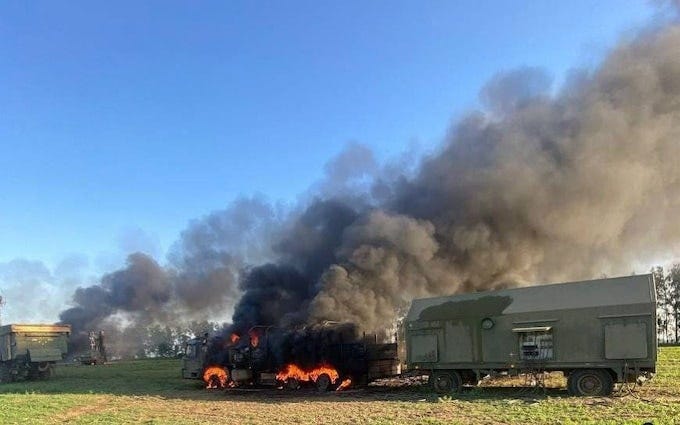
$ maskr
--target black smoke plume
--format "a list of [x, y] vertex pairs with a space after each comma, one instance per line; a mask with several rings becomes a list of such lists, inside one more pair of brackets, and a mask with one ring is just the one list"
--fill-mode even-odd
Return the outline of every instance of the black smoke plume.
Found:
[[[75, 307], [63, 313], [62, 319], [89, 328], [119, 312], [129, 312], [144, 318], [161, 318], [170, 311], [199, 312], [233, 311], [233, 329], [243, 330], [255, 325], [292, 327], [313, 326], [328, 320], [355, 324], [357, 332], [389, 328], [413, 298], [547, 282], [623, 274], [645, 269], [658, 259], [680, 254], [680, 168], [675, 164], [680, 156], [680, 24], [667, 21], [620, 43], [596, 69], [573, 71], [564, 86], [555, 91], [545, 73], [532, 67], [498, 74], [481, 90], [482, 110], [471, 112], [452, 127], [439, 151], [423, 158], [414, 173], [395, 174], [392, 166], [380, 172], [370, 151], [355, 144], [327, 169], [329, 176], [303, 206], [288, 211], [257, 200], [241, 200], [229, 209], [192, 223], [179, 242], [168, 267], [163, 268], [143, 257], [132, 257], [127, 268], [104, 277], [100, 285], [75, 292]], [[347, 158], [361, 166], [347, 168]]]

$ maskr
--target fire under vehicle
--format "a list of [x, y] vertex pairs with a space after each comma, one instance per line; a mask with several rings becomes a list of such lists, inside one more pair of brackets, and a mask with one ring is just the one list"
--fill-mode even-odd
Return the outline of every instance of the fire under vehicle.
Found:
[[[255, 326], [243, 337], [233, 334], [222, 340], [218, 339], [196, 338], [188, 341], [181, 374], [185, 378], [203, 379], [210, 388], [221, 388], [227, 386], [277, 386], [289, 389], [296, 389], [306, 385], [315, 387], [321, 391], [336, 389], [350, 385], [361, 385], [379, 378], [399, 375], [400, 369], [396, 343], [378, 343], [375, 337], [347, 342], [342, 333], [332, 329], [328, 332], [317, 331], [313, 333], [285, 331], [275, 327]], [[309, 335], [322, 336], [315, 339]], [[327, 338], [332, 334], [335, 338]]]
[[0, 327], [0, 383], [11, 382], [20, 378], [29, 379], [49, 379], [55, 362], [63, 360], [67, 352], [67, 343], [71, 330], [70, 325], [35, 324], [11, 324]]
[[[405, 373], [428, 375], [431, 386], [439, 393], [458, 393], [464, 385], [476, 385], [484, 376], [529, 374], [539, 376], [547, 372], [560, 371], [566, 376], [569, 393], [574, 395], [597, 396], [610, 394], [615, 383], [641, 382], [654, 375], [657, 355], [656, 332], [656, 294], [652, 275], [635, 276], [546, 285], [414, 300], [403, 324]], [[286, 388], [296, 388], [305, 383], [312, 383], [322, 390], [345, 385], [350, 380], [354, 386], [380, 378], [399, 375], [402, 371], [396, 344], [380, 344], [375, 340], [346, 343], [341, 340], [305, 340], [301, 346], [311, 353], [303, 364], [316, 366], [312, 368], [281, 362], [282, 345], [290, 344], [275, 327], [254, 327], [244, 339], [234, 334], [219, 344], [210, 344], [222, 358], [210, 352], [207, 338], [190, 341], [183, 363], [183, 378], [204, 378], [209, 387], [249, 384], [282, 386]]]

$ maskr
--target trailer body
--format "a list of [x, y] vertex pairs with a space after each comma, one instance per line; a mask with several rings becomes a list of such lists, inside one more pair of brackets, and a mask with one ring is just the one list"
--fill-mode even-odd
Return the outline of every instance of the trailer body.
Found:
[[0, 382], [10, 382], [19, 378], [39, 378], [44, 379], [49, 378], [53, 364], [62, 360], [67, 352], [67, 344], [71, 329], [69, 325], [36, 324], [11, 324], [0, 327]]
[[491, 373], [516, 373], [530, 371], [562, 371], [568, 378], [569, 392], [578, 395], [601, 395], [610, 393], [614, 383], [629, 382], [651, 376], [655, 371], [657, 354], [656, 331], [656, 300], [653, 276], [643, 275], [546, 285], [414, 300], [405, 322], [408, 368], [428, 371], [435, 389], [441, 392], [457, 391], [463, 383], [476, 383], [481, 376]]

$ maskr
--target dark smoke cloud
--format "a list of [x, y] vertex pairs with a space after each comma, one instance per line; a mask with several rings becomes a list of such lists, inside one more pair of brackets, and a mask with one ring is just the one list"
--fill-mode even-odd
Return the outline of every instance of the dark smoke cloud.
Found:
[[129, 255], [125, 268], [103, 276], [100, 284], [77, 289], [72, 297], [76, 306], [66, 310], [60, 314], [61, 322], [71, 324], [73, 333], [72, 344], [77, 347], [85, 346], [87, 331], [108, 328], [103, 322], [116, 312], [130, 313], [137, 324], [147, 324], [164, 317], [168, 313], [163, 309], [171, 298], [171, 288], [166, 271], [151, 258], [141, 253]]
[[341, 200], [356, 206], [363, 204], [369, 201], [366, 195], [374, 181], [381, 171], [373, 152], [366, 146], [353, 142], [348, 144], [344, 150], [326, 164], [324, 168], [325, 176], [319, 183], [312, 185], [310, 192], [312, 200], [319, 198]]
[[268, 261], [273, 258], [273, 252], [271, 247], [273, 235], [280, 230], [283, 217], [282, 207], [273, 206], [263, 199], [258, 197], [236, 199], [228, 209], [211, 213], [202, 219], [191, 222], [171, 252], [170, 261], [172, 268], [176, 273], [173, 284], [179, 305], [183, 308], [183, 314], [197, 318], [204, 319], [222, 316], [233, 311], [234, 304], [240, 295], [239, 281], [242, 270], [249, 264], [256, 264]]
[[297, 208], [276, 207], [258, 198], [241, 198], [229, 208], [192, 222], [170, 254], [170, 263], [165, 269], [144, 256], [132, 256], [126, 269], [104, 277], [100, 285], [75, 291], [75, 307], [63, 313], [62, 320], [94, 326], [122, 312], [157, 320], [170, 314], [214, 314], [233, 310], [234, 328], [242, 331], [255, 324], [279, 326], [316, 325], [327, 320], [354, 323], [358, 332], [388, 328], [415, 297], [620, 274], [680, 253], [680, 226], [676, 225], [680, 202], [680, 169], [673, 158], [680, 158], [680, 25], [668, 22], [619, 44], [596, 69], [575, 71], [561, 90], [553, 90], [550, 78], [534, 67], [497, 74], [479, 93], [484, 109], [470, 113], [453, 126], [439, 151], [422, 159], [418, 168], [397, 173], [394, 166], [381, 170], [369, 149], [353, 144], [326, 168], [327, 176]]
[[306, 316], [298, 317], [306, 311], [306, 305], [312, 295], [313, 282], [295, 268], [289, 265], [282, 265], [267, 264], [253, 268], [247, 273], [242, 281], [240, 286], [244, 293], [237, 306], [233, 318], [237, 330], [241, 335], [251, 327], [257, 325], [290, 325], [299, 324]]
[[552, 82], [550, 77], [543, 69], [534, 67], [525, 67], [495, 75], [485, 86], [480, 93], [480, 98], [483, 105], [487, 108], [490, 113], [495, 113], [500, 115], [507, 114], [524, 107], [542, 97], [547, 98]]
[[116, 339], [127, 340], [125, 353], [139, 352], [144, 336], [143, 328], [151, 324], [180, 325], [186, 322], [205, 319], [220, 320], [229, 316], [241, 294], [239, 283], [240, 270], [247, 264], [266, 260], [271, 256], [270, 237], [280, 226], [280, 209], [257, 197], [237, 199], [228, 209], [214, 212], [201, 219], [192, 221], [171, 250], [168, 266], [162, 266], [148, 254], [138, 253], [130, 255], [124, 268], [103, 276], [97, 284], [76, 289], [72, 298], [73, 306], [60, 314], [60, 321], [73, 325], [74, 335], [74, 348], [85, 349], [87, 331], [103, 329], [114, 334], [126, 328], [126, 335]]
[[597, 70], [582, 73], [554, 97], [549, 95], [547, 80], [540, 72], [528, 69], [497, 75], [481, 92], [488, 110], [472, 113], [454, 127], [442, 151], [424, 161], [417, 178], [399, 183], [392, 200], [347, 230], [341, 248], [345, 261], [330, 267], [322, 280], [322, 288], [311, 304], [311, 318], [350, 319], [371, 330], [393, 318], [412, 296], [432, 295], [539, 282], [574, 279], [628, 273], [634, 265], [679, 252], [680, 170], [672, 159], [680, 155], [680, 26], [672, 25], [642, 35], [614, 50]]
[[347, 204], [338, 200], [323, 200], [317, 199], [296, 219], [277, 243], [274, 248], [280, 260], [295, 267], [307, 276], [310, 281], [315, 282], [329, 265], [338, 260], [336, 249], [341, 243], [345, 229], [358, 218], [358, 212]]

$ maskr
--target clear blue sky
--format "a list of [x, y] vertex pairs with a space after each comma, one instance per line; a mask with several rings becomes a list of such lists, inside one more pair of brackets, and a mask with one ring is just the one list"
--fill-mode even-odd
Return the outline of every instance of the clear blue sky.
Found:
[[156, 244], [159, 259], [189, 220], [225, 206], [239, 194], [261, 193], [272, 200], [292, 200], [322, 175], [323, 165], [351, 140], [370, 145], [381, 159], [400, 153], [414, 139], [427, 149], [439, 143], [452, 119], [475, 104], [479, 88], [495, 72], [524, 65], [543, 66], [559, 80], [570, 67], [596, 64], [606, 48], [654, 13], [647, 1], [600, 0], [596, 1], [282, 1], [156, 2], [0, 1], [0, 263], [23, 257], [53, 265], [75, 252], [90, 258]]

